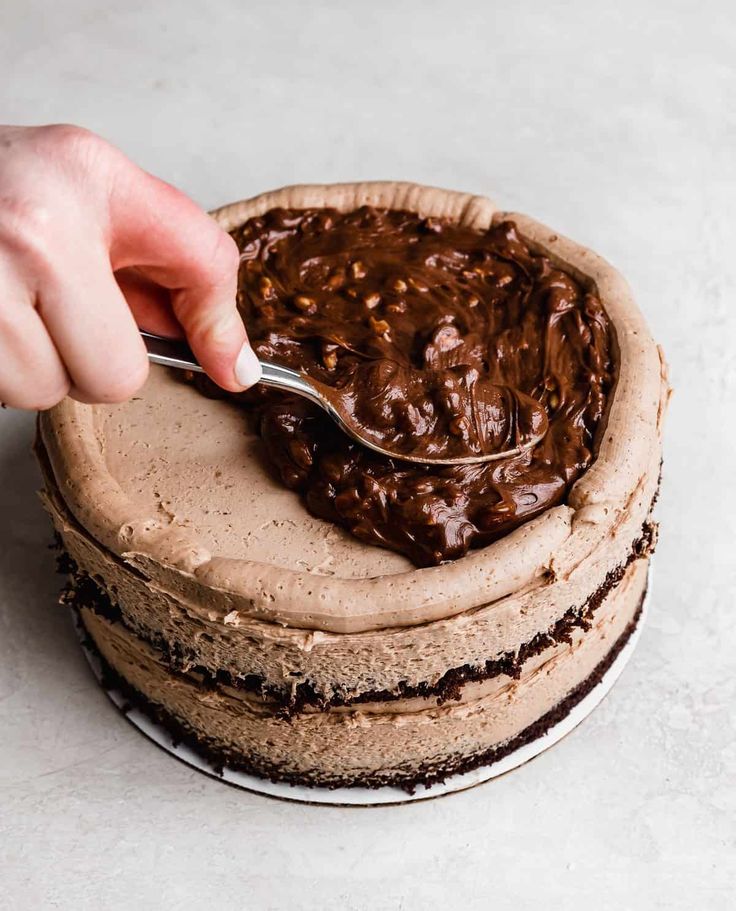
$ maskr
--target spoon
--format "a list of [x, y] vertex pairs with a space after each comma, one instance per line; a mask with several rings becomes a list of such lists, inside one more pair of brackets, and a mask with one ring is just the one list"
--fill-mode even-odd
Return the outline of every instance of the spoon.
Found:
[[[544, 438], [548, 427], [546, 412], [540, 403], [534, 403], [538, 410], [534, 417], [536, 430], [520, 440], [514, 448], [504, 450], [459, 457], [418, 455], [413, 453], [395, 452], [378, 445], [357, 422], [348, 408], [342, 406], [338, 391], [300, 372], [270, 362], [260, 361], [262, 372], [260, 382], [267, 386], [296, 394], [309, 400], [326, 411], [344, 432], [359, 443], [385, 456], [414, 463], [444, 465], [469, 464], [488, 462], [516, 456], [534, 447]], [[161, 365], [196, 372], [205, 372], [186, 343], [141, 331], [150, 362]]]

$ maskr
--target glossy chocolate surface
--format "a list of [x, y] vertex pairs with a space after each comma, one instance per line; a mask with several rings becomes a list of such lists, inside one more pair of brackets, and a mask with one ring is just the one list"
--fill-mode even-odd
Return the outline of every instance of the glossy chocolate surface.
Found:
[[333, 209], [273, 210], [232, 232], [242, 252], [239, 303], [258, 356], [303, 370], [341, 395], [362, 425], [397, 447], [449, 448], [460, 455], [504, 446], [532, 424], [550, 421], [544, 440], [530, 451], [497, 462], [436, 468], [382, 457], [349, 440], [319, 408], [297, 398], [259, 389], [243, 397], [255, 406], [265, 447], [284, 484], [300, 492], [312, 512], [346, 527], [361, 540], [403, 552], [419, 566], [461, 557], [469, 548], [483, 546], [559, 502], [594, 458], [594, 440], [614, 378], [610, 324], [597, 296], [523, 241], [512, 222], [501, 222], [483, 234], [440, 219], [425, 219], [413, 213], [364, 207], [345, 215]]

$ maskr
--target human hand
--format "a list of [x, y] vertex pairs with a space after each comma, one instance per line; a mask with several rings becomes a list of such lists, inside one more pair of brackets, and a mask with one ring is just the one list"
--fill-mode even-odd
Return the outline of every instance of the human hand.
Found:
[[81, 402], [121, 402], [133, 395], [145, 382], [149, 364], [137, 326], [161, 335], [186, 336], [200, 363], [215, 382], [229, 391], [241, 391], [259, 380], [260, 370], [236, 306], [238, 252], [235, 243], [213, 220], [181, 192], [141, 170], [110, 144], [88, 131], [72, 126], [0, 127], [0, 402], [19, 408], [47, 409], [69, 394]]

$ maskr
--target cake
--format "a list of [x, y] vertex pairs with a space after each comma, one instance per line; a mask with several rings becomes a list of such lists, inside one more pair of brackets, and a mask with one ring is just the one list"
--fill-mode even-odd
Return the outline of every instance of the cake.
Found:
[[[524, 215], [501, 212], [481, 197], [398, 182], [286, 188], [212, 213], [242, 249], [239, 302], [258, 356], [297, 368], [335, 389], [354, 383], [356, 413], [400, 447], [418, 435], [453, 436], [470, 451], [520, 425], [530, 398], [543, 406], [548, 422], [544, 439], [529, 451], [482, 465], [426, 466], [380, 456], [356, 445], [308, 402], [259, 388], [237, 397], [166, 368], [154, 368], [143, 391], [124, 405], [87, 405], [68, 399], [40, 416], [37, 451], [44, 477], [43, 499], [58, 534], [67, 581], [64, 596], [105, 669], [105, 681], [213, 765], [309, 787], [396, 786], [409, 791], [491, 763], [541, 736], [597, 686], [638, 625], [656, 533], [652, 513], [660, 480], [662, 420], [669, 392], [663, 359], [622, 277], [599, 257]], [[477, 405], [482, 382], [499, 392], [491, 415]]]

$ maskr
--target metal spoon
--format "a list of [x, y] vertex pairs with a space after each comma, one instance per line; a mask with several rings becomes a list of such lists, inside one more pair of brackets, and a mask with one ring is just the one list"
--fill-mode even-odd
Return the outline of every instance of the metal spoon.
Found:
[[[446, 465], [482, 463], [512, 457], [532, 448], [544, 438], [546, 430], [528, 438], [515, 448], [502, 451], [459, 457], [429, 457], [393, 452], [378, 445], [361, 433], [361, 429], [350, 422], [351, 415], [347, 411], [339, 410], [329, 398], [330, 388], [304, 374], [270, 362], [260, 361], [262, 376], [260, 382], [267, 386], [294, 393], [311, 401], [326, 411], [344, 432], [361, 444], [385, 456], [414, 463]], [[150, 362], [158, 364], [191, 371], [204, 372], [186, 342], [166, 338], [141, 331]]]

